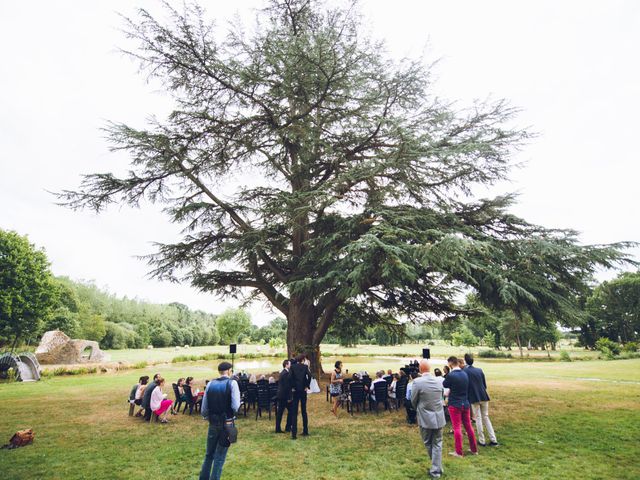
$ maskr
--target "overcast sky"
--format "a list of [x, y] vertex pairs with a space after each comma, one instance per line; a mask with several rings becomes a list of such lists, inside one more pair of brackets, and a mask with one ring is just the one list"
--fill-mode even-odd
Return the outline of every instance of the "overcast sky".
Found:
[[[546, 226], [577, 228], [584, 243], [604, 243], [625, 240], [640, 241], [638, 186], [640, 167], [637, 144], [640, 134], [640, 1], [415, 1], [389, 2], [362, 0], [362, 9], [371, 33], [386, 40], [391, 56], [426, 55], [429, 60], [441, 59], [435, 70], [437, 94], [466, 106], [474, 99], [505, 98], [522, 110], [517, 122], [539, 133], [515, 158], [526, 163], [501, 189], [522, 194], [514, 213]], [[135, 257], [152, 251], [151, 241], [172, 241], [179, 230], [153, 208], [114, 208], [99, 216], [86, 212], [72, 212], [55, 205], [51, 192], [77, 187], [82, 173], [124, 169], [128, 158], [109, 153], [100, 129], [109, 119], [141, 126], [149, 114], [166, 112], [167, 101], [155, 86], [146, 84], [134, 64], [115, 50], [124, 44], [118, 12], [131, 15], [137, 5], [156, 9], [157, 1], [0, 1], [0, 227], [28, 235], [32, 242], [46, 249], [55, 274], [90, 280], [118, 294], [161, 302], [177, 301], [212, 312], [219, 312], [229, 305], [187, 287], [148, 280], [146, 264]], [[234, 12], [250, 23], [260, 1], [202, 2], [221, 27]], [[274, 316], [256, 305], [251, 312], [259, 325]]]

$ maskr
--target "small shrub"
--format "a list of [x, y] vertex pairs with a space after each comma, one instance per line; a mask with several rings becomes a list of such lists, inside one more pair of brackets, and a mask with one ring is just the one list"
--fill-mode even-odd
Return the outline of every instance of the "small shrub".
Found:
[[640, 358], [640, 352], [627, 352], [623, 351], [618, 358], [623, 359], [631, 359]]
[[636, 342], [627, 342], [622, 348], [622, 352], [631, 353], [633, 353], [638, 351], [638, 343]]
[[132, 368], [135, 369], [142, 369], [147, 367], [148, 366], [148, 362], [146, 361], [142, 361], [134, 364]]
[[493, 350], [482, 350], [478, 352], [477, 356], [481, 358], [512, 358], [512, 355], [509, 353]]
[[611, 360], [615, 359], [616, 355], [606, 346], [601, 346], [599, 349], [601, 353], [600, 357], [607, 360]]
[[609, 355], [615, 356], [620, 354], [621, 349], [619, 344], [605, 337], [602, 337], [596, 341], [595, 347], [606, 357]]
[[564, 350], [560, 352], [560, 361], [569, 362], [573, 361], [572, 360], [571, 357], [567, 351]]

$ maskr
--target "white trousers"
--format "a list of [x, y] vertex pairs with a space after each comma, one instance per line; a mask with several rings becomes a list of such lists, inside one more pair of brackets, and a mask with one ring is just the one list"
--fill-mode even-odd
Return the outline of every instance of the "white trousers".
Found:
[[481, 443], [486, 444], [485, 440], [483, 424], [486, 427], [489, 438], [491, 442], [497, 442], [497, 440], [490, 420], [488, 411], [489, 409], [489, 401], [480, 401], [482, 402], [474, 403], [471, 405], [476, 424], [477, 440]]

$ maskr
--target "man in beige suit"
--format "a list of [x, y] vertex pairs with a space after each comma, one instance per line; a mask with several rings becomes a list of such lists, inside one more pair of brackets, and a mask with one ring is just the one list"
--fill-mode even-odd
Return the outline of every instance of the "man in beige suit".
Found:
[[411, 402], [416, 413], [422, 439], [432, 463], [429, 473], [432, 478], [440, 478], [443, 471], [442, 466], [443, 428], [446, 422], [443, 407], [443, 387], [430, 372], [430, 363], [424, 358], [420, 363], [421, 376], [414, 381], [411, 394]]

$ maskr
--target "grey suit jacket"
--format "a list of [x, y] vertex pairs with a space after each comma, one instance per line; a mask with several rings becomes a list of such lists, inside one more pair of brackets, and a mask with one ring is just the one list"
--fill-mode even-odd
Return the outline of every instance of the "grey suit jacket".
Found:
[[443, 428], [446, 422], [443, 407], [443, 388], [433, 375], [428, 374], [414, 380], [411, 395], [411, 402], [414, 409], [416, 410], [418, 423], [422, 428], [433, 429], [438, 429]]

